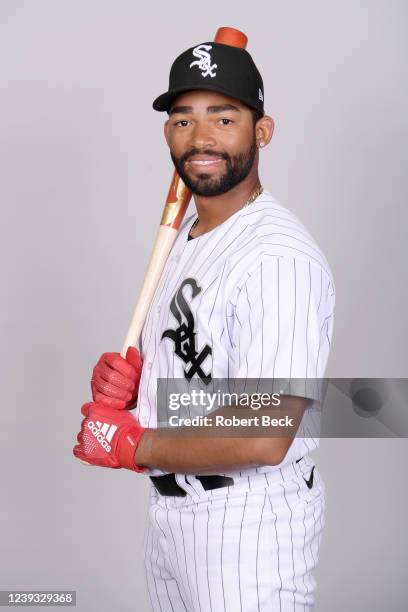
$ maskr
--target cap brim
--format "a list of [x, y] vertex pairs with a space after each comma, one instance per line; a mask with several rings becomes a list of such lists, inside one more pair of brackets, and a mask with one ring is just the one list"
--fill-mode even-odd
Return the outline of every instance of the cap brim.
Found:
[[153, 101], [153, 109], [161, 112], [169, 110], [172, 103], [175, 98], [182, 93], [194, 90], [206, 90], [221, 93], [227, 96], [240, 101], [252, 108], [255, 108], [252, 101], [239, 98], [227, 91], [217, 85], [212, 86], [209, 84], [207, 85], [192, 85], [174, 89], [159, 96]]

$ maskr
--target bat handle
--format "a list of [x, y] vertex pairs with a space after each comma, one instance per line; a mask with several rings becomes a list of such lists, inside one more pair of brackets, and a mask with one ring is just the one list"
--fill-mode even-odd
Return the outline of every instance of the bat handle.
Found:
[[131, 346], [136, 346], [151, 302], [157, 285], [174, 242], [177, 235], [177, 229], [164, 225], [160, 225], [147, 270], [146, 271], [141, 291], [138, 300], [121, 352], [121, 356], [125, 359], [127, 350]]

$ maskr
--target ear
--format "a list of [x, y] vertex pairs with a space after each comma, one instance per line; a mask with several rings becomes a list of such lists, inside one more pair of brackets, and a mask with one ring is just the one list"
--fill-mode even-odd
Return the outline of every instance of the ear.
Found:
[[256, 124], [255, 130], [256, 136], [256, 140], [258, 144], [261, 148], [267, 145], [271, 141], [274, 130], [274, 122], [271, 116], [265, 115], [258, 120]]
[[163, 129], [165, 138], [168, 146], [169, 146], [169, 119], [167, 119], [164, 124]]

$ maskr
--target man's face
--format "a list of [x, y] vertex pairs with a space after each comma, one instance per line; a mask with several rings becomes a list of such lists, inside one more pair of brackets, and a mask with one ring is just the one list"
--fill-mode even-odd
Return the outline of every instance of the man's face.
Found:
[[248, 108], [234, 99], [218, 93], [201, 90], [185, 92], [177, 97], [172, 104], [165, 126], [165, 134], [175, 168], [188, 188], [195, 194], [207, 197], [220, 195], [227, 192], [246, 178], [253, 166], [257, 150], [252, 114]]

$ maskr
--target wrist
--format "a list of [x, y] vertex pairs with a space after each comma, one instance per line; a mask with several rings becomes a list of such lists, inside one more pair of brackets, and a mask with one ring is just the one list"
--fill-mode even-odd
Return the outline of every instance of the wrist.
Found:
[[135, 425], [125, 432], [121, 440], [120, 440], [118, 457], [121, 467], [138, 472], [145, 472], [147, 468], [142, 465], [137, 464], [135, 461], [135, 453], [143, 436], [145, 429], [139, 425]]
[[152, 459], [152, 452], [153, 438], [156, 430], [149, 429], [145, 429], [138, 445], [135, 451], [134, 456], [134, 463], [139, 466], [147, 468], [153, 466]]

